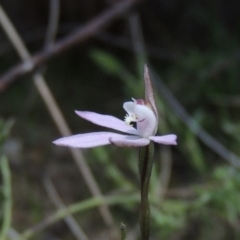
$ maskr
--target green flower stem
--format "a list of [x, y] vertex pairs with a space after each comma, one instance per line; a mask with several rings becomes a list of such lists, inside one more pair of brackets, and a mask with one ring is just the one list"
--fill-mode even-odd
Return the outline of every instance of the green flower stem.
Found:
[[121, 231], [121, 240], [126, 240], [126, 228], [125, 224], [121, 223], [120, 229]]
[[3, 208], [3, 216], [2, 227], [0, 233], [0, 239], [2, 240], [7, 239], [7, 234], [11, 224], [12, 207], [11, 190], [11, 180], [10, 171], [7, 158], [5, 156], [1, 156], [0, 159], [0, 166], [2, 174], [3, 188], [2, 190], [3, 194], [3, 205], [2, 210]]
[[151, 174], [153, 162], [154, 147], [153, 143], [151, 143], [147, 146], [143, 147], [140, 148], [139, 153], [139, 172], [140, 176], [141, 192], [140, 214], [140, 222], [141, 240], [148, 240], [149, 238], [149, 232], [150, 232], [149, 228], [150, 210], [148, 196], [149, 186], [149, 182]]

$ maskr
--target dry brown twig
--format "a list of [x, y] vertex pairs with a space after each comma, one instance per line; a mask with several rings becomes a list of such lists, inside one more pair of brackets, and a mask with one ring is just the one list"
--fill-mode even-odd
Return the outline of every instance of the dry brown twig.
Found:
[[107, 10], [87, 23], [84, 27], [79, 29], [75, 32], [61, 39], [54, 44], [51, 49], [44, 50], [32, 56], [28, 63], [24, 62], [17, 65], [13, 67], [8, 71], [0, 77], [0, 91], [3, 91], [6, 87], [12, 83], [20, 77], [24, 76], [31, 73], [39, 67], [46, 63], [50, 59], [68, 50], [78, 44], [83, 42], [87, 40], [99, 31], [105, 27], [112, 21], [118, 17], [122, 16], [123, 14], [141, 0], [126, 0], [124, 1], [120, 1], [111, 8]]
[[[49, 14], [48, 27], [46, 33], [44, 45], [45, 50], [51, 49], [51, 48], [54, 43], [58, 29], [59, 22], [60, 8], [60, 1], [58, 0], [50, 0], [49, 5]], [[43, 181], [45, 187], [49, 197], [55, 206], [59, 209], [65, 208], [65, 206], [57, 192], [50, 178], [51, 177], [45, 177]], [[70, 214], [64, 218], [65, 221], [75, 238], [79, 240], [88, 240], [88, 238], [82, 229], [71, 214]], [[40, 74], [41, 76], [41, 72], [39, 72]], [[35, 77], [36, 79], [36, 75], [35, 73]]]
[[[1, 23], [9, 38], [21, 57], [23, 62], [8, 72], [0, 81], [0, 90], [2, 90], [20, 76], [33, 72], [36, 68], [45, 63], [51, 58], [67, 50], [80, 42], [82, 42], [92, 36], [97, 31], [101, 29], [111, 21], [119, 16], [125, 11], [139, 1], [136, 0], [127, 0], [116, 5], [99, 16], [86, 25], [87, 26], [71, 35], [66, 37], [59, 41], [50, 48], [41, 52], [33, 57], [30, 54], [5, 13], [1, 7], [0, 10]], [[52, 95], [43, 77], [39, 72], [34, 75], [34, 82], [39, 92], [46, 104], [56, 124], [63, 135], [71, 135], [70, 131], [55, 100]], [[87, 184], [90, 190], [94, 196], [102, 196], [101, 192], [81, 152], [75, 149], [70, 149], [71, 152], [84, 177]], [[102, 206], [100, 209], [106, 224], [109, 226], [113, 226], [113, 220], [107, 206]]]
[[[43, 181], [44, 185], [49, 197], [57, 209], [66, 209], [66, 206], [65, 206], [57, 192], [57, 191], [49, 177], [45, 177]], [[89, 240], [89, 239], [78, 224], [70, 212], [64, 219], [67, 225], [68, 225], [76, 239], [81, 240]]]
[[[153, 77], [152, 79], [157, 89], [160, 94], [175, 112], [179, 117], [198, 137], [203, 143], [209, 147], [221, 157], [226, 160], [234, 166], [240, 168], [240, 158], [228, 149], [213, 137], [204, 129], [192, 118], [178, 101], [167, 87], [162, 80], [156, 73], [152, 68], [151, 70]], [[160, 185], [162, 189], [160, 193], [162, 197], [167, 188], [171, 173], [171, 153], [169, 152], [162, 151], [162, 165], [161, 180], [160, 178], [161, 183]], [[140, 36], [141, 34], [139, 21], [138, 21], [136, 16], [130, 19], [133, 26], [131, 27], [133, 38], [134, 44], [133, 46], [135, 49], [136, 54], [140, 55], [140, 58], [146, 58], [144, 51], [144, 42], [142, 37]], [[236, 57], [239, 55], [237, 53]]]

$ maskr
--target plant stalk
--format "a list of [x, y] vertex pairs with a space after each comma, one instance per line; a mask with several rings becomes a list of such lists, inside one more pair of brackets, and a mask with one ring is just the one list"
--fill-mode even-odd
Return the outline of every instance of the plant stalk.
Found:
[[140, 224], [141, 240], [149, 240], [150, 224], [150, 209], [148, 197], [149, 187], [149, 182], [151, 174], [153, 162], [154, 145], [151, 142], [150, 144], [146, 146], [139, 149], [139, 171], [140, 177], [141, 193], [140, 214]]

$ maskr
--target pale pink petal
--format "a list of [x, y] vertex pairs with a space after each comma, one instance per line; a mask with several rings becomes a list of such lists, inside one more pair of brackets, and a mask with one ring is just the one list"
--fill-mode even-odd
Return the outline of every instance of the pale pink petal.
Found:
[[142, 137], [147, 137], [155, 135], [157, 130], [157, 122], [156, 117], [152, 109], [151, 110], [148, 106], [142, 105], [136, 105], [134, 112], [136, 114], [138, 118], [137, 127], [138, 134]]
[[130, 102], [131, 101], [127, 102], [124, 102], [123, 107], [126, 112], [131, 115], [132, 114], [134, 113], [134, 109], [136, 105], [136, 103], [132, 101]]
[[148, 138], [141, 138], [137, 136], [130, 136], [126, 137], [111, 137], [109, 140], [111, 143], [117, 146], [122, 147], [140, 147], [148, 145], [150, 141]]
[[115, 117], [108, 115], [104, 115], [92, 112], [84, 111], [75, 111], [77, 115], [95, 124], [105, 127], [113, 129], [131, 134], [137, 135], [138, 133], [136, 129], [128, 125], [123, 121]]
[[168, 134], [170, 135], [158, 136], [152, 136], [148, 138], [152, 140], [153, 140], [153, 141], [161, 144], [170, 145], [177, 145], [176, 138], [177, 140], [177, 136], [174, 134]]
[[110, 144], [109, 139], [110, 138], [119, 138], [121, 139], [129, 136], [127, 136], [120, 134], [108, 132], [93, 132], [91, 133], [79, 134], [70, 136], [68, 137], [64, 137], [54, 141], [53, 143], [57, 145], [62, 146], [77, 148], [88, 148], [106, 145]]

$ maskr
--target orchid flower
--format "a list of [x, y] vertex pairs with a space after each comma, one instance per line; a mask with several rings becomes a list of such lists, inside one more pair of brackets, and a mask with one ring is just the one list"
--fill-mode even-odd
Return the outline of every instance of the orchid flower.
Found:
[[[157, 131], [158, 123], [158, 115], [153, 93], [152, 85], [150, 80], [147, 66], [145, 65], [144, 69], [145, 91], [145, 100], [139, 99], [123, 103], [123, 107], [127, 114], [124, 121], [121, 120], [113, 116], [100, 114], [86, 111], [75, 111], [78, 116], [97, 125], [110, 128], [127, 134], [123, 134], [112, 132], [94, 132], [75, 135], [61, 138], [53, 142], [56, 145], [78, 148], [88, 148], [112, 144], [123, 147], [140, 147], [148, 145], [151, 140], [159, 144], [172, 145], [176, 145], [177, 136], [175, 134], [171, 134], [162, 136], [155, 136]], [[131, 125], [132, 121], [136, 123], [136, 129]]]

